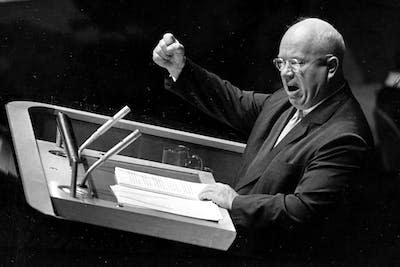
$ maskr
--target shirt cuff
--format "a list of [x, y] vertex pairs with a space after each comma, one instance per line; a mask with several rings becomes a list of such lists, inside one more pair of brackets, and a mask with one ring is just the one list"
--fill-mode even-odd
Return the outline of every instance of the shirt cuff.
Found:
[[174, 81], [172, 82], [176, 82], [177, 78], [176, 79], [173, 75], [169, 74], [169, 77]]

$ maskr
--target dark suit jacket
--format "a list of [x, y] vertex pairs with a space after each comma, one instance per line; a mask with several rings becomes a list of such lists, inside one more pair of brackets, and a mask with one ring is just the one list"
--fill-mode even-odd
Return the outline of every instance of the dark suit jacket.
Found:
[[243, 157], [243, 163], [233, 184], [235, 189], [240, 195], [235, 198], [232, 205], [231, 216], [235, 225], [246, 229], [259, 230], [274, 225], [289, 228], [296, 224], [302, 224], [314, 221], [318, 218], [322, 218], [344, 203], [346, 194], [357, 174], [363, 167], [368, 150], [372, 145], [371, 133], [360, 106], [352, 94], [347, 84], [301, 120], [274, 149], [273, 146], [279, 134], [294, 111], [285, 92], [281, 89], [270, 95], [241, 90], [188, 60], [177, 81], [169, 89], [215, 118], [241, 131], [250, 133]]

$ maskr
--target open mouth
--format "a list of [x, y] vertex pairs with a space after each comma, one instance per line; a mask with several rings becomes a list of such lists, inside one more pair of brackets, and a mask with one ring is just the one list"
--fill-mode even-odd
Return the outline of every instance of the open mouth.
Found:
[[298, 90], [298, 87], [294, 86], [288, 86], [288, 91], [290, 92], [294, 92], [294, 91]]

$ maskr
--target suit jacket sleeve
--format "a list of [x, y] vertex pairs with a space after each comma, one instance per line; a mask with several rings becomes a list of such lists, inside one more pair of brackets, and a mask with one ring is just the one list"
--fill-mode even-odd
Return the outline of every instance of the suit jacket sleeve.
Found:
[[262, 194], [258, 194], [240, 195], [235, 198], [232, 204], [231, 214], [234, 224], [249, 229], [258, 229], [273, 226], [288, 228], [308, 222], [331, 214], [334, 209], [341, 209], [346, 199], [347, 190], [351, 185], [364, 163], [368, 146], [365, 141], [361, 137], [354, 134], [343, 134], [327, 142], [316, 151], [315, 155], [306, 167], [299, 181], [293, 194], [285, 194], [279, 193], [274, 195]]
[[204, 112], [230, 126], [245, 133], [249, 133], [261, 109], [264, 102], [270, 95], [257, 93], [249, 91], [242, 91], [227, 81], [220, 79], [218, 76], [207, 71], [187, 59], [186, 64], [175, 84], [171, 80], [167, 80], [165, 86], [167, 90], [169, 90], [183, 98]]

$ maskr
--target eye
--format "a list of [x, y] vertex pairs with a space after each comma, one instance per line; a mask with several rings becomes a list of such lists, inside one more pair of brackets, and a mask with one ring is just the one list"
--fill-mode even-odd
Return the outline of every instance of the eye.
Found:
[[290, 59], [288, 60], [289, 64], [294, 65], [292, 66], [298, 65], [299, 66], [303, 64], [300, 60], [293, 58], [294, 59]]
[[273, 61], [274, 65], [276, 66], [278, 70], [280, 70], [284, 67], [285, 63], [285, 60], [281, 58], [275, 58]]

